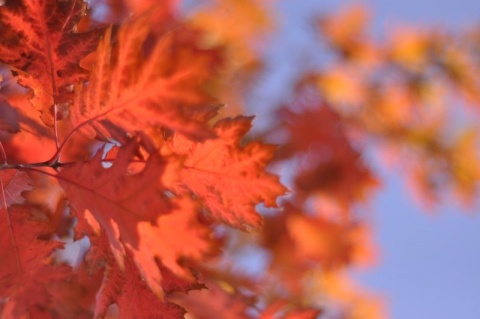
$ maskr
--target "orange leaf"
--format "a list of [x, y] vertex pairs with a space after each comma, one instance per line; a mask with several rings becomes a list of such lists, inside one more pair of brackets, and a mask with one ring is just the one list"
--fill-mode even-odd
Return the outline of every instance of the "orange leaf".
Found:
[[[71, 118], [75, 126], [82, 125], [81, 129], [92, 137], [96, 133], [102, 137], [122, 139], [124, 132], [143, 130], [148, 127], [164, 127], [181, 132], [191, 137], [202, 139], [213, 136], [205, 124], [216, 112], [216, 107], [210, 105], [211, 101], [202, 90], [201, 83], [206, 82], [211, 75], [214, 56], [207, 52], [196, 50], [192, 47], [192, 43], [183, 43], [179, 34], [167, 33], [153, 43], [148, 39], [150, 27], [149, 19], [141, 18], [121, 26], [116, 39], [112, 39], [112, 30], [108, 29], [97, 50], [96, 62], [87, 85], [78, 87], [75, 106], [72, 110]], [[88, 122], [89, 126], [82, 126]]]
[[181, 135], [175, 134], [168, 144], [172, 151], [179, 155], [185, 156], [184, 167], [177, 187], [179, 191], [188, 190], [201, 200], [214, 219], [242, 229], [246, 226], [258, 227], [261, 223], [261, 218], [255, 210], [257, 204], [263, 203], [268, 207], [276, 207], [276, 198], [285, 193], [286, 188], [279, 183], [278, 177], [263, 171], [271, 159], [275, 150], [274, 145], [267, 145], [257, 141], [241, 146], [241, 139], [251, 127], [252, 117], [237, 117], [220, 120], [214, 127], [215, 132], [219, 138], [201, 143], [194, 142]]
[[176, 207], [171, 213], [159, 216], [155, 226], [148, 222], [141, 222], [138, 226], [138, 230], [141, 235], [138, 249], [128, 246], [133, 253], [134, 260], [139, 270], [146, 282], [154, 292], [159, 292], [163, 289], [158, 285], [162, 280], [161, 274], [158, 268], [154, 257], [158, 257], [159, 260], [176, 275], [186, 279], [193, 280], [189, 270], [185, 269], [183, 263], [186, 261], [203, 261], [207, 255], [211, 253], [213, 247], [210, 238], [210, 229], [200, 223], [197, 216], [197, 208], [194, 202], [186, 198], [173, 201]]

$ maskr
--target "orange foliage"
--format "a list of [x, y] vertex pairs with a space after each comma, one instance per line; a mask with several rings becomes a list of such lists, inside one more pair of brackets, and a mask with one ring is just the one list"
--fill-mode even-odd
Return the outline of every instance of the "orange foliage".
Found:
[[[121, 0], [98, 0], [92, 11], [84, 0], [6, 0], [0, 7], [0, 62], [5, 74], [0, 80], [0, 314], [2, 318], [225, 318], [297, 319], [334, 318], [340, 319], [385, 318], [383, 300], [357, 287], [347, 275], [349, 269], [374, 263], [376, 255], [365, 204], [382, 184], [368, 161], [368, 153], [373, 147], [400, 159], [418, 196], [435, 203], [443, 192], [452, 191], [468, 203], [476, 197], [480, 176], [477, 127], [471, 119], [480, 106], [479, 46], [480, 31], [454, 35], [438, 30], [397, 29], [385, 44], [369, 35], [367, 9], [357, 6], [318, 19], [314, 25], [322, 42], [328, 44], [329, 63], [299, 76], [288, 100], [271, 112], [272, 124], [258, 133], [250, 134], [253, 116], [222, 117], [222, 113], [238, 113], [265, 64], [259, 50], [274, 25], [274, 4], [266, 1], [215, 0], [182, 13], [179, 1]], [[86, 245], [75, 262], [66, 262], [58, 256], [69, 253], [67, 241]], [[461, 113], [451, 113], [450, 101], [462, 101]], [[282, 174], [281, 178], [266, 170], [270, 166]], [[224, 103], [233, 105], [234, 111], [220, 107]]]

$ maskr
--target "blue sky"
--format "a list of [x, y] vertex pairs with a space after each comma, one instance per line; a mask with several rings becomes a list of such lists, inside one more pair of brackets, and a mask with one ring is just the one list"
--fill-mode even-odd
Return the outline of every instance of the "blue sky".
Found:
[[[384, 183], [383, 188], [374, 199], [372, 219], [380, 252], [379, 266], [366, 272], [355, 272], [354, 276], [367, 287], [386, 296], [391, 319], [476, 319], [480, 318], [480, 212], [466, 212], [447, 199], [434, 213], [424, 211], [407, 190], [400, 171], [380, 169], [378, 173]], [[252, 98], [251, 105], [257, 105], [261, 100], [263, 105], [279, 104], [288, 94], [284, 84], [297, 73], [302, 56], [314, 54], [318, 47], [312, 46], [314, 34], [310, 23], [315, 14], [339, 8], [338, 2], [331, 0], [324, 1], [306, 0], [278, 0], [280, 29], [279, 34], [271, 44], [268, 54], [270, 63], [266, 74]], [[408, 1], [371, 0], [362, 2], [372, 9], [372, 30], [377, 36], [382, 36], [397, 25], [436, 26], [451, 29], [460, 29], [480, 22], [480, 2], [472, 0]], [[258, 115], [256, 125], [262, 125], [261, 119], [269, 114], [268, 109], [252, 107], [250, 111]], [[342, 6], [351, 2], [343, 1]]]

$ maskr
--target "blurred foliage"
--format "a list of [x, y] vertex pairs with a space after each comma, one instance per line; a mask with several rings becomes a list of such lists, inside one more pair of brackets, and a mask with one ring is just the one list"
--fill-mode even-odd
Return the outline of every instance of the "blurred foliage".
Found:
[[[467, 206], [475, 205], [479, 182], [478, 123], [480, 100], [480, 31], [476, 28], [453, 32], [438, 28], [417, 28], [413, 26], [399, 26], [382, 34], [382, 40], [373, 36], [370, 29], [371, 15], [367, 7], [354, 5], [332, 14], [319, 15], [311, 26], [316, 30], [318, 44], [325, 50], [311, 54], [320, 65], [300, 75], [288, 101], [273, 108], [271, 125], [261, 135], [280, 146], [273, 166], [283, 177], [292, 192], [283, 201], [282, 210], [267, 214], [262, 232], [255, 236], [233, 235], [241, 242], [232, 248], [232, 255], [239, 254], [249, 246], [265, 258], [265, 270], [255, 277], [263, 288], [264, 303], [273, 304], [282, 299], [300, 307], [308, 305], [322, 309], [326, 318], [386, 318], [386, 310], [381, 297], [372, 295], [352, 283], [347, 270], [375, 263], [376, 255], [369, 224], [368, 201], [382, 183], [365, 153], [376, 154], [387, 167], [395, 167], [403, 172], [413, 195], [428, 207], [442, 204], [441, 199], [451, 193]], [[237, 53], [227, 55], [234, 62], [226, 63], [238, 73], [248, 74], [248, 81], [255, 83], [255, 76], [261, 76], [266, 63], [254, 50], [264, 34], [265, 26], [277, 24], [274, 2], [261, 17], [258, 13], [265, 5], [258, 1], [255, 9], [249, 1], [239, 10], [237, 1], [233, 1], [212, 2], [211, 6], [194, 12], [189, 18], [219, 44]], [[249, 95], [248, 86], [232, 86], [236, 97]], [[238, 99], [233, 105], [243, 105], [242, 99]], [[251, 74], [252, 60], [257, 71]], [[247, 6], [251, 12], [245, 15]]]

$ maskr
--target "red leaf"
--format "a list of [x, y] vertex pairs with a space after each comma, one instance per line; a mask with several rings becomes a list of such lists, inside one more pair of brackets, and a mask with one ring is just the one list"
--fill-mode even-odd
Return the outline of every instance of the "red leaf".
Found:
[[25, 191], [32, 189], [31, 180], [29, 176], [24, 172], [16, 170], [11, 169], [9, 170], [0, 171], [0, 177], [2, 185], [6, 203], [3, 203], [3, 197], [4, 196], [0, 197], [0, 202], [2, 202], [1, 208], [5, 208], [4, 204], [8, 207], [13, 204], [20, 204], [24, 202], [24, 199], [21, 194]]
[[[87, 260], [91, 269], [98, 267], [103, 268], [103, 280], [100, 289], [97, 294], [97, 300], [95, 308], [95, 318], [103, 318], [111, 304], [117, 304], [119, 313], [119, 318], [136, 318], [140, 319], [159, 318], [183, 318], [184, 310], [180, 307], [169, 302], [164, 301], [152, 292], [138, 270], [133, 260], [132, 254], [129, 251], [125, 260], [125, 268], [121, 270], [110, 250], [108, 242], [104, 232], [97, 235], [91, 233], [89, 237], [93, 246], [87, 254]], [[167, 276], [174, 276], [166, 272]]]
[[338, 113], [326, 105], [313, 108], [305, 108], [297, 113], [286, 108], [281, 110], [282, 116], [285, 120], [288, 129], [289, 139], [280, 152], [284, 156], [288, 157], [295, 156], [302, 158], [302, 165], [298, 172], [295, 180], [297, 188], [305, 194], [325, 193], [339, 201], [342, 205], [347, 206], [356, 200], [364, 198], [367, 191], [376, 186], [377, 182], [362, 157], [360, 152], [355, 149], [346, 132], [344, 124]]
[[77, 64], [80, 60], [95, 48], [99, 32], [77, 33], [76, 26], [79, 20], [85, 14], [86, 4], [80, 0], [69, 0], [65, 1], [51, 0], [23, 0], [19, 1], [7, 1], [0, 9], [0, 61], [10, 66], [17, 77], [20, 84], [33, 90], [34, 96], [31, 101], [35, 108], [41, 112], [43, 122], [48, 125], [54, 125], [52, 105], [60, 107], [71, 100], [72, 94], [68, 87], [85, 79], [86, 72]]
[[[7, 104], [0, 101], [0, 132], [17, 133], [20, 129], [17, 112]], [[0, 74], [0, 85], [2, 79]]]
[[93, 159], [87, 162], [78, 162], [64, 169], [58, 176], [72, 207], [77, 214], [91, 214], [107, 234], [116, 258], [120, 265], [123, 265], [124, 248], [121, 242], [127, 243], [134, 247], [139, 247], [139, 234], [136, 225], [141, 221], [149, 221], [154, 222], [158, 215], [169, 213], [171, 206], [162, 193], [161, 176], [165, 172], [166, 164], [158, 154], [153, 154], [148, 160], [143, 171], [133, 175], [129, 175], [128, 166], [133, 158], [138, 146], [136, 139], [131, 139], [128, 144], [121, 148], [116, 159], [111, 167], [107, 169], [102, 161], [103, 150], [99, 150]]
[[51, 240], [42, 240], [42, 238], [50, 238], [54, 231], [46, 222], [39, 220], [34, 220], [25, 207], [13, 206], [13, 209], [0, 209], [0, 298], [6, 302], [0, 314], [0, 318], [21, 318], [34, 309], [48, 307], [52, 296], [49, 291], [49, 286], [54, 282], [66, 280], [70, 274], [69, 267], [50, 265], [48, 258], [54, 250], [63, 246], [61, 243]]
[[[162, 276], [157, 264], [156, 258], [177, 275], [192, 280], [191, 275], [183, 267], [182, 261], [200, 261], [213, 252], [209, 236], [210, 230], [198, 221], [196, 205], [190, 199], [168, 199], [164, 193], [165, 189], [160, 180], [167, 169], [168, 163], [164, 162], [157, 153], [151, 155], [142, 171], [132, 175], [128, 175], [128, 167], [138, 146], [138, 142], [134, 139], [119, 150], [117, 157], [111, 168], [107, 169], [102, 166], [102, 150], [89, 162], [75, 164], [65, 169], [59, 174], [60, 182], [64, 189], [73, 209], [90, 223], [98, 233], [100, 227], [104, 229], [108, 237], [110, 246], [121, 269], [124, 267], [126, 250], [131, 252], [140, 273], [155, 294], [162, 297], [163, 291], [161, 286]], [[178, 240], [181, 233], [183, 240]]]

